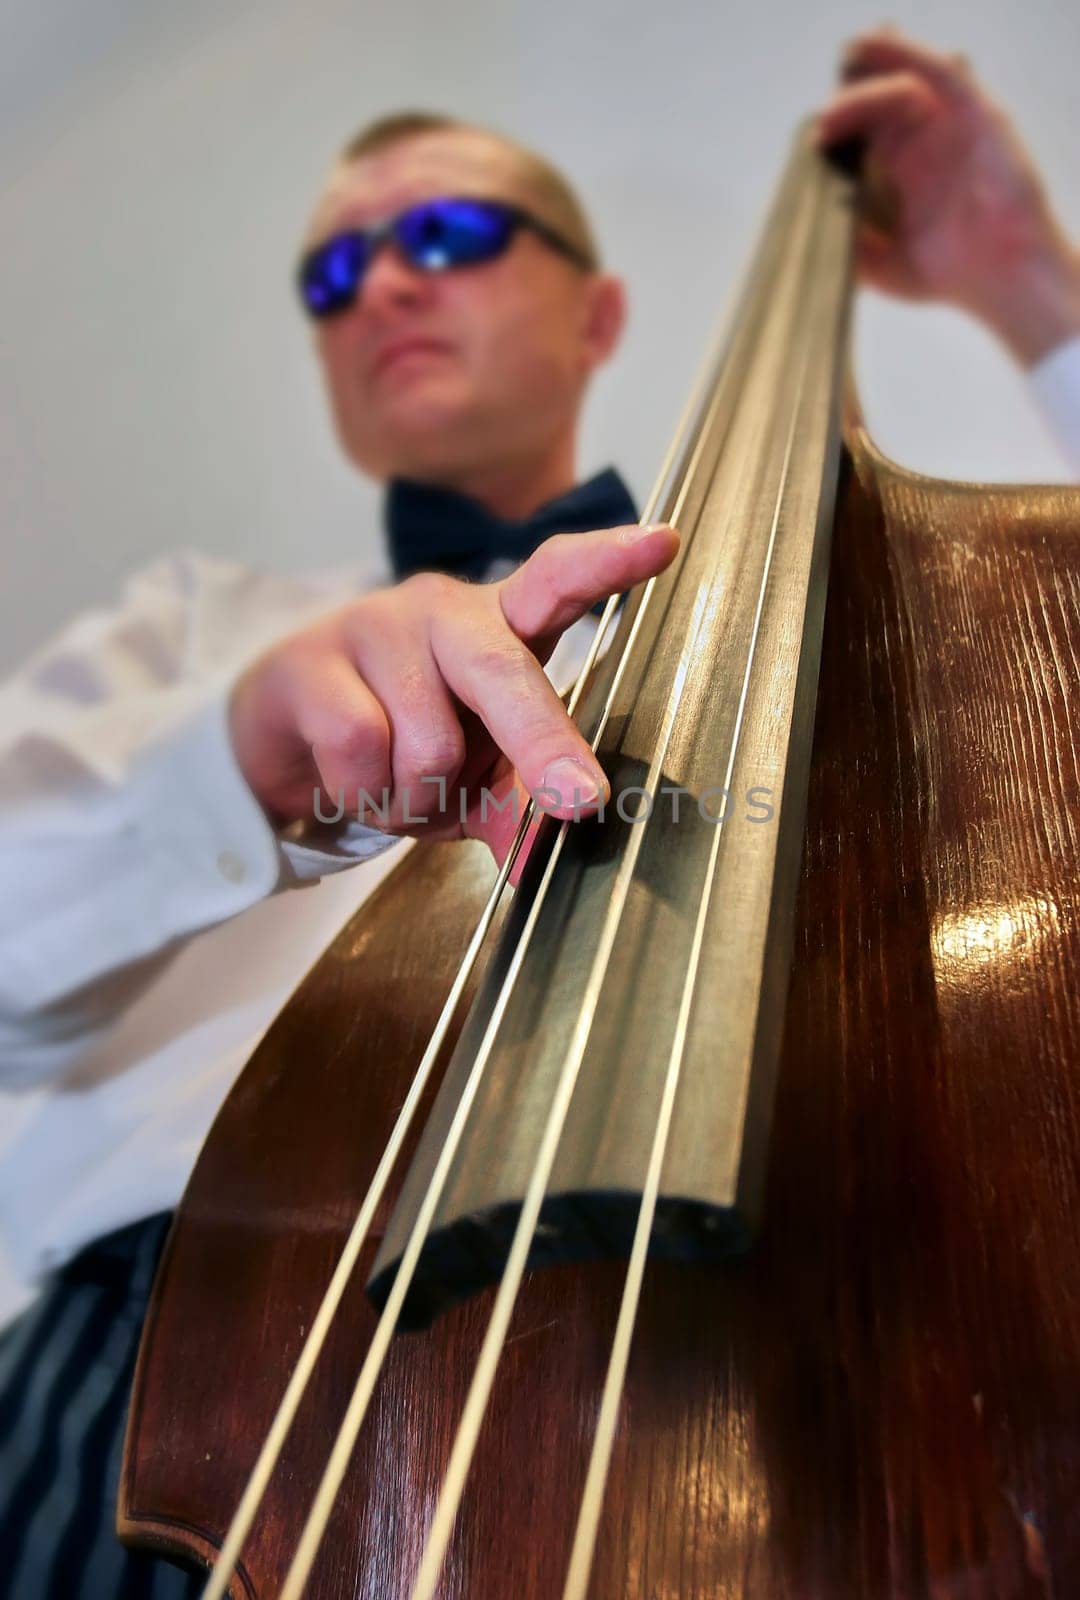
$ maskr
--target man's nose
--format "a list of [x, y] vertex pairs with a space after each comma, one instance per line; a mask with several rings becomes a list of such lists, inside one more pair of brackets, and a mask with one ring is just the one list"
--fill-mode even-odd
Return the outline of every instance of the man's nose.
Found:
[[358, 298], [360, 305], [374, 312], [420, 303], [432, 293], [432, 275], [416, 267], [407, 259], [394, 241], [389, 239], [379, 245], [364, 275]]

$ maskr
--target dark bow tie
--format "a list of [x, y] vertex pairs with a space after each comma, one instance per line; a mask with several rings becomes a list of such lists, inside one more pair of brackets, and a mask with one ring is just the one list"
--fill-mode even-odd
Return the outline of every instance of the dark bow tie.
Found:
[[482, 579], [494, 560], [524, 561], [548, 536], [564, 532], [582, 532], [637, 522], [637, 512], [631, 496], [618, 473], [610, 468], [542, 506], [523, 522], [500, 519], [474, 500], [457, 492], [406, 480], [391, 481], [385, 502], [385, 523], [394, 573], [400, 579], [420, 570], [436, 570], [467, 579]]

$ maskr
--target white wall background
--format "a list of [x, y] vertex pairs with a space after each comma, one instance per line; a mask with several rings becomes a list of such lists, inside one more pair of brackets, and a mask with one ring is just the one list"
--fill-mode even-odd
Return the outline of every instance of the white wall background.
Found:
[[[718, 308], [750, 245], [797, 118], [827, 91], [840, 42], [879, 15], [853, 0], [733, 4], [715, 0], [395, 0], [232, 0], [6, 0], [0, 19], [0, 172], [4, 241], [0, 256], [0, 539], [3, 604], [0, 668], [16, 660], [78, 607], [108, 600], [127, 571], [182, 543], [289, 570], [349, 558], [377, 536], [376, 496], [337, 458], [289, 279], [297, 234], [332, 152], [360, 121], [402, 104], [443, 108], [491, 122], [541, 146], [577, 176], [611, 262], [627, 271], [635, 316], [625, 351], [591, 402], [584, 467], [617, 461], [640, 493], [647, 488]], [[1017, 375], [987, 336], [958, 315], [864, 299], [858, 315], [857, 369], [865, 408], [881, 446], [909, 466], [977, 478], [1054, 478], [1065, 474]], [[1080, 8], [1054, 0], [892, 0], [891, 18], [939, 45], [962, 49], [1019, 119], [1070, 227], [1080, 226], [1076, 125]]]

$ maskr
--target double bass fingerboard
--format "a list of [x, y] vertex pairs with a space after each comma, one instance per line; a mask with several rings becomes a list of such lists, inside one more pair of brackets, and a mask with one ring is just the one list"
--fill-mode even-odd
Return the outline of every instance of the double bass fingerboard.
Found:
[[581, 699], [579, 721], [610, 777], [613, 795], [602, 818], [568, 825], [545, 819], [407, 1177], [367, 1287], [382, 1306], [457, 1117], [454, 1154], [401, 1311], [400, 1326], [424, 1326], [445, 1306], [500, 1278], [537, 1163], [549, 1163], [528, 1265], [629, 1254], [651, 1159], [660, 1161], [650, 1249], [671, 1259], [715, 1259], [746, 1248], [759, 1216], [788, 975], [840, 444], [839, 417], [846, 348], [854, 185], [802, 136], [764, 230], [735, 319], [657, 498], [658, 515], [678, 527], [684, 541], [674, 566], [631, 597]]

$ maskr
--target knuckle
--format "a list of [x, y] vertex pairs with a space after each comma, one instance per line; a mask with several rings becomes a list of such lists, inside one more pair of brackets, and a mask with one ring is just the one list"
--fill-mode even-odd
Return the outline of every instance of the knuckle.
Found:
[[552, 537], [534, 553], [528, 577], [530, 594], [551, 605], [573, 596], [580, 583], [579, 562], [573, 558], [581, 556], [581, 550], [573, 535], [561, 534]]
[[288, 636], [269, 648], [255, 665], [269, 668], [284, 678], [292, 678], [304, 674], [317, 658], [316, 649], [311, 638], [305, 632], [298, 632]]
[[528, 576], [535, 582], [550, 584], [557, 579], [566, 563], [573, 536], [566, 534], [557, 534], [551, 536], [535, 549], [527, 565]]
[[465, 757], [465, 741], [462, 729], [446, 706], [443, 695], [434, 687], [418, 664], [413, 663], [403, 670], [398, 687], [399, 714], [394, 719], [393, 740], [400, 753], [399, 765], [408, 767], [420, 776], [445, 776], [459, 768]]
[[475, 646], [472, 661], [474, 676], [483, 682], [513, 689], [524, 686], [527, 668], [524, 649], [511, 635], [504, 639], [484, 639]]
[[333, 747], [341, 756], [351, 761], [365, 765], [385, 762], [389, 753], [389, 737], [384, 718], [373, 713], [356, 713], [343, 717], [332, 741]]
[[581, 535], [559, 533], [551, 536], [539, 547], [537, 552], [546, 564], [557, 569], [566, 559], [579, 540]]
[[362, 632], [373, 624], [376, 624], [393, 611], [393, 591], [378, 589], [348, 604], [340, 614], [340, 620], [347, 635]]
[[553, 717], [540, 714], [530, 714], [519, 719], [516, 730], [518, 737], [529, 750], [531, 758], [539, 770], [546, 769], [551, 760], [565, 753], [567, 745], [567, 733], [574, 731], [571, 724], [569, 731], [557, 714]]
[[434, 572], [421, 572], [412, 575], [391, 592], [406, 597], [410, 604], [427, 613], [439, 611], [453, 605], [469, 587], [445, 574]]
[[465, 741], [461, 729], [438, 726], [426, 728], [412, 727], [403, 743], [403, 764], [414, 777], [452, 777], [459, 771], [465, 756]]
[[431, 696], [427, 678], [420, 661], [415, 656], [402, 662], [396, 674], [395, 687], [396, 697], [402, 709], [402, 718], [406, 726], [418, 721], [430, 720], [433, 713]]

